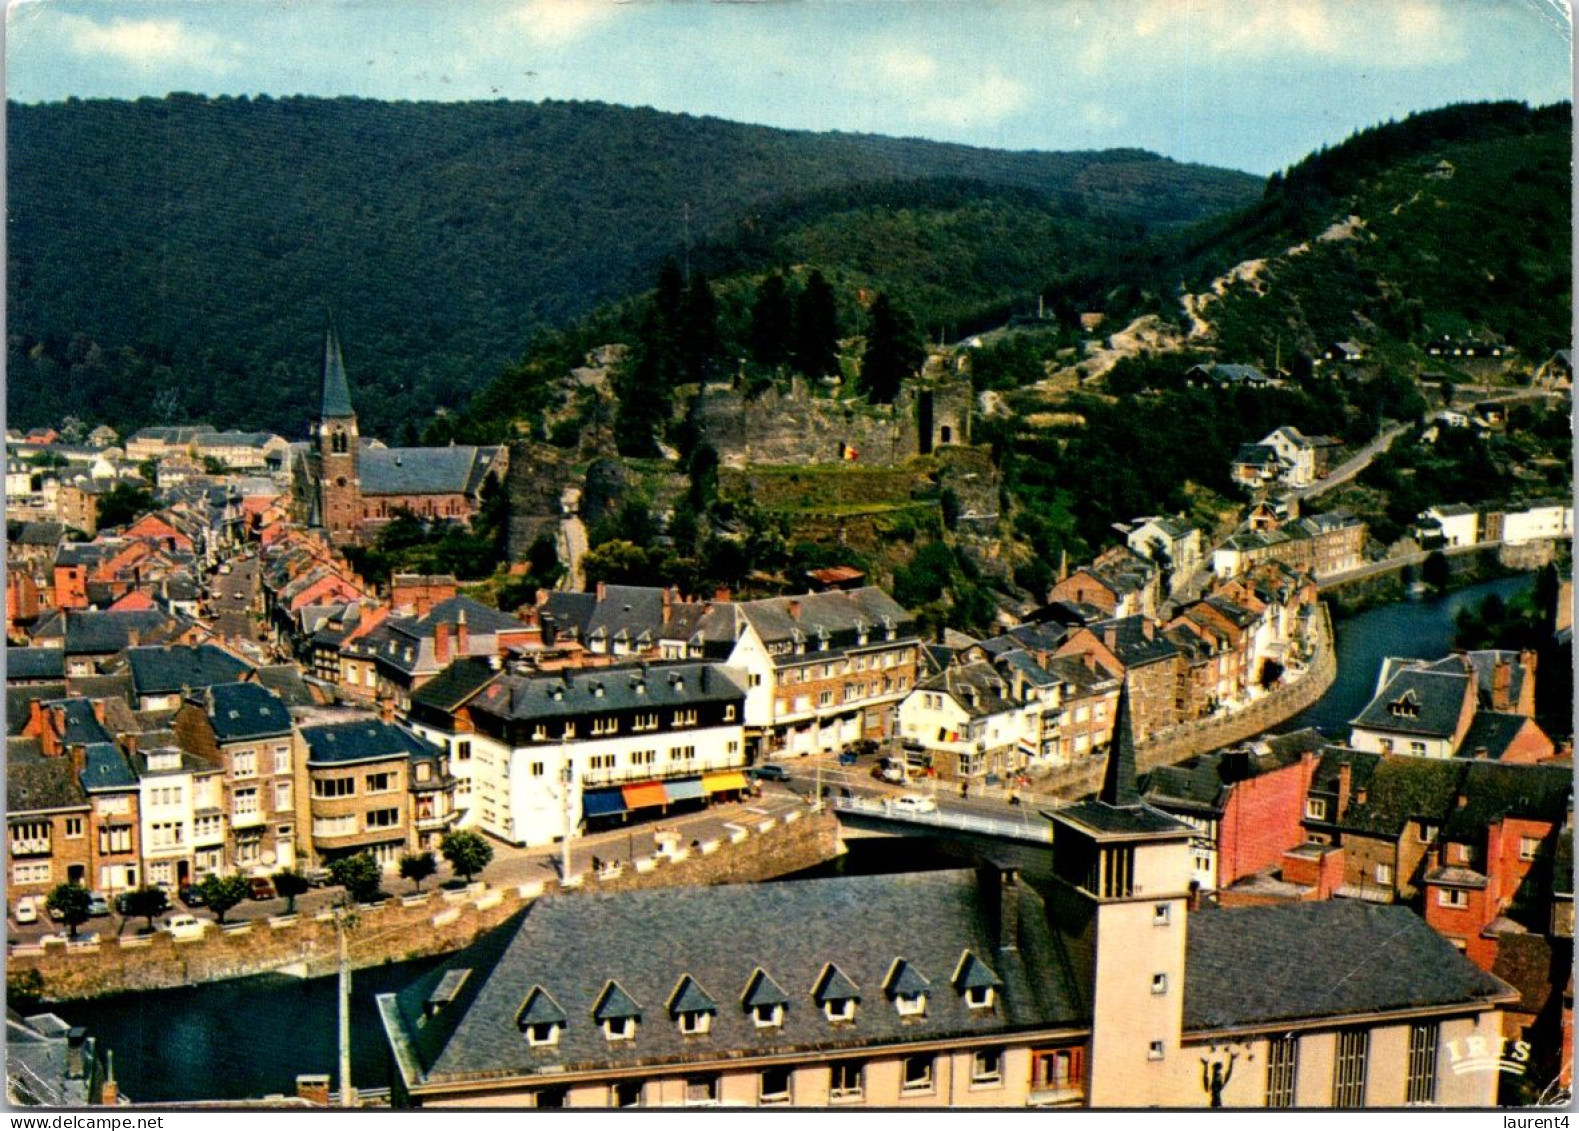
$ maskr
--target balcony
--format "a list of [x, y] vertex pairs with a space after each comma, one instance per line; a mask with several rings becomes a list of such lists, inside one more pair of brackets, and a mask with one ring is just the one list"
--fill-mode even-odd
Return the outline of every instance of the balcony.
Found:
[[11, 853], [14, 858], [34, 856], [49, 856], [51, 852], [51, 839], [47, 837], [40, 837], [17, 839], [11, 839]]
[[1033, 1087], [1028, 1094], [1027, 1107], [1082, 1106], [1085, 1101], [1085, 1092], [1082, 1084], [1070, 1083], [1051, 1087]]
[[266, 815], [261, 811], [247, 813], [237, 812], [231, 815], [230, 823], [233, 829], [239, 829], [263, 826], [266, 822]]
[[459, 816], [457, 810], [429, 816], [417, 816], [414, 820], [415, 828], [419, 831], [433, 831], [447, 828], [456, 822]]

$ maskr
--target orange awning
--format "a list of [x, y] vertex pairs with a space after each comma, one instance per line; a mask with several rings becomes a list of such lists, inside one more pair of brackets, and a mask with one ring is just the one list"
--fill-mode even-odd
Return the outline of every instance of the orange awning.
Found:
[[622, 794], [627, 807], [632, 810], [642, 808], [664, 806], [669, 802], [664, 788], [661, 782], [646, 782], [622, 786]]
[[743, 773], [731, 771], [717, 774], [707, 774], [702, 777], [702, 788], [708, 794], [735, 790], [743, 790], [747, 788], [747, 782]]

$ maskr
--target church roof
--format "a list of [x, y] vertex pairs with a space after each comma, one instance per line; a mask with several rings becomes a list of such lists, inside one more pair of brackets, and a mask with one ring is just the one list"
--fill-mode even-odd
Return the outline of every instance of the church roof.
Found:
[[490, 447], [452, 446], [446, 447], [383, 448], [369, 447], [361, 450], [359, 467], [363, 496], [443, 494], [472, 494], [479, 490], [497, 451]]
[[321, 416], [325, 418], [340, 418], [354, 416], [340, 345], [335, 327], [331, 321], [326, 332]]

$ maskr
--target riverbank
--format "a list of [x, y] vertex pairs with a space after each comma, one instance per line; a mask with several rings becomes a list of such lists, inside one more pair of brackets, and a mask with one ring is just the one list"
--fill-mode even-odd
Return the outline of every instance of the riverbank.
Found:
[[[1441, 598], [1468, 587], [1529, 573], [1549, 561], [1557, 561], [1561, 570], [1569, 567], [1571, 552], [1566, 542], [1555, 548], [1552, 543], [1538, 543], [1528, 547], [1490, 546], [1460, 554], [1444, 555], [1448, 576], [1447, 585], [1431, 589], [1428, 598]], [[1342, 621], [1373, 609], [1410, 600], [1412, 585], [1422, 580], [1423, 564], [1402, 561], [1395, 569], [1336, 585], [1323, 591], [1323, 599], [1329, 602], [1335, 620]]]
[[[453, 891], [432, 891], [358, 909], [356, 926], [348, 934], [348, 958], [355, 969], [456, 951], [510, 919], [542, 895], [578, 891], [618, 891], [644, 888], [758, 882], [809, 868], [839, 853], [838, 823], [833, 816], [792, 810], [780, 818], [766, 817], [733, 826], [727, 836], [636, 860], [632, 866], [594, 877], [583, 872], [564, 884], [551, 879], [498, 888], [480, 884]], [[278, 972], [306, 979], [336, 970], [340, 938], [332, 910], [311, 915], [279, 916], [260, 921], [232, 924], [195, 939], [175, 939], [168, 935], [130, 936], [104, 942], [14, 948], [8, 957], [8, 987], [34, 970], [42, 982], [34, 993], [49, 1002], [185, 986]]]

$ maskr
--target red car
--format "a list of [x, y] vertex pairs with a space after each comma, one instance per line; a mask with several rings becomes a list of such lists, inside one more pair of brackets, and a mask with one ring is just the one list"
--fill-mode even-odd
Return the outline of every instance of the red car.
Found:
[[254, 877], [249, 882], [249, 895], [254, 900], [268, 900], [276, 897], [276, 893], [271, 880], [266, 877]]

